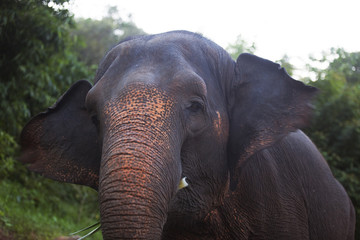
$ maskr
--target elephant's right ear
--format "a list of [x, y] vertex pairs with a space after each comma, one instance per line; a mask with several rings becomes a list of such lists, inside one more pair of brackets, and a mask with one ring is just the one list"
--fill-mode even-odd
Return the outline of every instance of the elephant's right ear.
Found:
[[311, 100], [318, 90], [313, 87], [307, 86], [303, 83], [295, 80], [288, 75], [284, 69], [277, 64], [250, 54], [241, 54], [237, 60], [231, 90], [232, 91], [229, 95], [230, 102], [228, 111], [230, 118], [228, 149], [228, 158], [231, 180], [231, 188], [234, 189], [237, 184], [239, 169], [249, 157], [261, 150], [274, 144], [289, 133], [306, 126], [309, 122], [312, 110]]
[[21, 152], [20, 161], [28, 165], [30, 170], [41, 174], [46, 177], [59, 181], [72, 183], [89, 186], [95, 189], [98, 189], [99, 170], [101, 155], [101, 151], [96, 127], [93, 123], [89, 114], [85, 108], [85, 99], [88, 92], [91, 88], [91, 83], [82, 80], [75, 83], [70, 88], [57, 102], [54, 106], [50, 107], [47, 111], [36, 116], [28, 122], [22, 131], [20, 140]]

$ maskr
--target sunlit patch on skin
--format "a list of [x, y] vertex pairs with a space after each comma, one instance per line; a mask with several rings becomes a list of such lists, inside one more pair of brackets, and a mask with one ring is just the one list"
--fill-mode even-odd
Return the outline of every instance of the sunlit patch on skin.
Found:
[[216, 110], [217, 117], [218, 118], [214, 119], [214, 124], [216, 133], [219, 138], [222, 136], [223, 129], [222, 128], [222, 119], [220, 113], [217, 111]]

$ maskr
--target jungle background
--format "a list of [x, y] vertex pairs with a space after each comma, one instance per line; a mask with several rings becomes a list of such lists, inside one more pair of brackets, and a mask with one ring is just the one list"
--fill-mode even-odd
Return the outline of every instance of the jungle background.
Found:
[[[130, 35], [147, 34], [135, 24], [128, 15], [125, 20], [120, 15], [116, 7], [109, 7], [108, 14], [100, 20], [75, 18], [64, 5], [69, 0], [1, 0], [0, 5], [0, 187], [0, 239], [54, 239], [59, 236], [63, 236], [99, 221], [99, 213], [96, 192], [89, 188], [70, 184], [58, 183], [29, 172], [23, 165], [16, 161], [19, 151], [19, 136], [22, 128], [30, 118], [53, 104], [56, 100], [71, 84], [80, 79], [92, 80], [99, 62], [109, 48]], [[356, 209], [357, 219], [360, 219], [360, 62], [360, 52], [347, 52], [341, 48], [325, 49], [321, 58], [309, 57], [307, 69], [309, 77], [303, 77], [301, 81], [319, 88], [320, 92], [314, 102], [315, 107], [314, 118], [311, 125], [304, 130], [316, 144], [328, 162], [335, 176], [346, 189]], [[235, 58], [242, 52], [256, 53], [256, 43], [244, 41], [240, 34], [238, 39], [226, 49]], [[289, 57], [285, 55], [279, 62], [291, 75], [296, 68], [290, 63]], [[356, 239], [360, 240], [360, 221], [358, 221]], [[102, 239], [100, 231], [88, 239]]]

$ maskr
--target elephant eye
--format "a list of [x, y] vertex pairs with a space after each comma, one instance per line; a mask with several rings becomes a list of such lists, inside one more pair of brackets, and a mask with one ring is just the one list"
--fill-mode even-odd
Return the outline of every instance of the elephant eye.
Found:
[[200, 112], [198, 111], [203, 111], [204, 109], [204, 104], [198, 101], [192, 101], [189, 107], [187, 108], [190, 112], [195, 113]]

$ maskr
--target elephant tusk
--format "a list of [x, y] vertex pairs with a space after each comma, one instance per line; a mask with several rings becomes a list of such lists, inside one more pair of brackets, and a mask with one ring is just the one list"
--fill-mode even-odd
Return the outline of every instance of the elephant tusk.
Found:
[[186, 181], [186, 177], [185, 177], [181, 179], [178, 186], [178, 190], [185, 188], [189, 185], [188, 184]]

